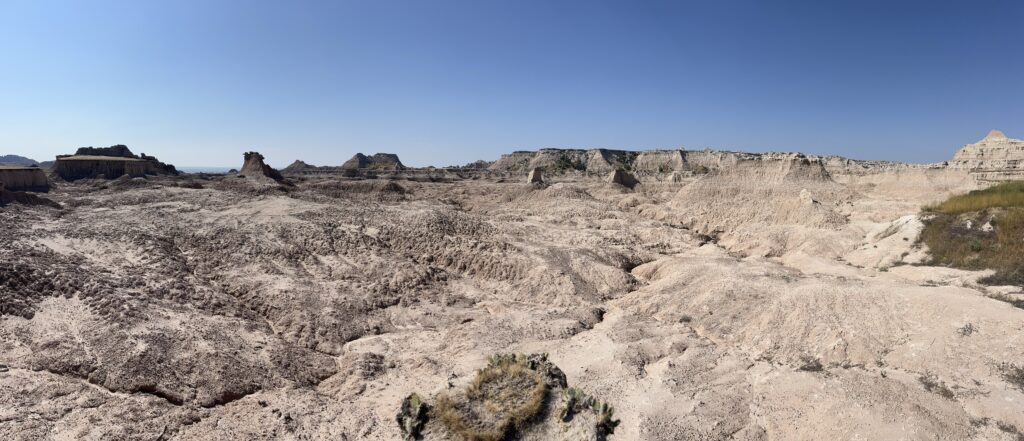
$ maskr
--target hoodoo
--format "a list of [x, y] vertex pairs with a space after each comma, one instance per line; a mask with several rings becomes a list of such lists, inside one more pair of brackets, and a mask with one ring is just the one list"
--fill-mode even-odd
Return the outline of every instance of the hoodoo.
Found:
[[282, 175], [275, 169], [264, 163], [264, 156], [257, 152], [245, 152], [243, 165], [239, 173], [246, 176], [257, 177], [264, 177], [272, 179], [276, 181], [280, 181], [284, 179]]
[[538, 168], [533, 168], [528, 175], [527, 182], [530, 183], [542, 183], [544, 182], [542, 169]]

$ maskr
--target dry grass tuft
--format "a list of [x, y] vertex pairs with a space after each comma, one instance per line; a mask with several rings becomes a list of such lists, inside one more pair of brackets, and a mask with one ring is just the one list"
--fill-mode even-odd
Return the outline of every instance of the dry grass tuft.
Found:
[[471, 441], [500, 441], [517, 429], [521, 428], [539, 413], [543, 405], [547, 391], [544, 379], [539, 373], [529, 368], [525, 357], [493, 357], [490, 366], [479, 371], [473, 381], [462, 394], [454, 397], [442, 394], [438, 396], [435, 414], [451, 432]]

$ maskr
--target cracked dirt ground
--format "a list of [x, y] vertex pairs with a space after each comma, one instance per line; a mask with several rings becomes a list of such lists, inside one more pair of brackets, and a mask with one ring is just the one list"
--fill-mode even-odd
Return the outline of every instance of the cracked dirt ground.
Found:
[[1006, 363], [1024, 365], [1024, 311], [988, 296], [996, 292], [1018, 297], [1019, 288], [978, 286], [981, 273], [911, 265], [923, 252], [914, 245], [919, 224], [913, 216], [924, 203], [974, 185], [956, 173], [832, 177], [792, 164], [776, 169], [739, 170], [676, 182], [650, 177], [633, 191], [595, 179], [569, 179], [542, 187], [488, 179], [447, 182], [302, 180], [288, 191], [218, 179], [179, 178], [64, 184], [48, 196], [64, 209], [10, 205], [0, 211], [0, 364], [0, 439], [277, 439], [396, 440], [401, 436], [394, 418], [402, 398], [414, 391], [428, 394], [464, 386], [491, 353], [546, 352], [576, 386], [614, 405], [621, 424], [612, 439], [637, 440], [963, 440], [1018, 439], [1024, 427], [1024, 392], [1002, 373]]

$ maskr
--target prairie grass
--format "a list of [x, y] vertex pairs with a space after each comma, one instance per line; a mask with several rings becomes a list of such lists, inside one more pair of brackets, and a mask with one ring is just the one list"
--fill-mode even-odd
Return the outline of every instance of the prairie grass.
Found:
[[[925, 227], [921, 234], [921, 241], [927, 245], [932, 255], [932, 264], [973, 270], [990, 269], [997, 271], [994, 275], [981, 279], [982, 283], [993, 285], [1024, 285], [1024, 181], [996, 185], [991, 188], [953, 197], [942, 203], [925, 208]], [[986, 223], [992, 228], [982, 228]]]
[[972, 191], [964, 195], [954, 196], [943, 202], [936, 205], [925, 207], [926, 211], [955, 215], [992, 208], [1024, 207], [1024, 181], [1014, 181], [995, 185], [985, 189]]

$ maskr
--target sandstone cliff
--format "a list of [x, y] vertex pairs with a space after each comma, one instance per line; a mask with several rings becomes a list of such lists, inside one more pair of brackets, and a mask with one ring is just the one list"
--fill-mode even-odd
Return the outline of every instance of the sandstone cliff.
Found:
[[905, 169], [930, 168], [942, 168], [946, 164], [910, 164], [888, 161], [869, 161], [855, 160], [837, 156], [818, 156], [787, 152], [752, 153], [707, 149], [701, 150], [686, 150], [682, 149], [633, 151], [602, 149], [562, 149], [548, 148], [535, 151], [518, 151], [504, 155], [488, 167], [490, 171], [524, 173], [535, 168], [542, 168], [550, 172], [578, 171], [606, 174], [619, 169], [644, 174], [671, 173], [687, 173], [728, 168], [744, 161], [790, 161], [796, 154], [818, 162], [830, 173], [858, 175]]
[[955, 153], [953, 160], [949, 164], [949, 168], [961, 170], [966, 170], [981, 181], [996, 181], [1020, 179], [1024, 178], [1024, 140], [1012, 139], [997, 130], [992, 130], [985, 138], [976, 143], [966, 145]]
[[123, 144], [104, 148], [88, 147], [79, 148], [74, 155], [59, 155], [53, 167], [55, 173], [62, 178], [70, 181], [86, 178], [99, 178], [114, 179], [126, 175], [132, 177], [142, 177], [146, 175], [178, 175], [177, 169], [173, 165], [162, 163], [155, 157], [143, 154], [135, 155]]
[[49, 191], [49, 183], [46, 175], [43, 170], [37, 167], [0, 166], [0, 184], [3, 184], [8, 190], [15, 191], [26, 191], [45, 192]]

